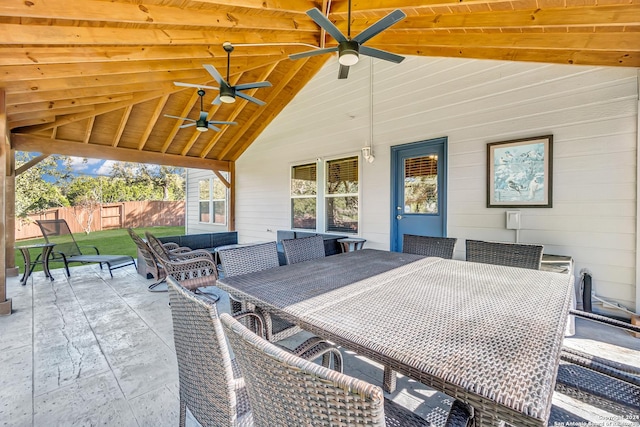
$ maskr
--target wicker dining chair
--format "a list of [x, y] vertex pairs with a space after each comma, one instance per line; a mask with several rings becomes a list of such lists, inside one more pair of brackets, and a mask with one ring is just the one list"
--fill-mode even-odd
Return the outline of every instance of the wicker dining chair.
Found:
[[466, 240], [466, 261], [507, 266], [539, 270], [542, 258], [543, 245], [522, 244], [471, 240]]
[[165, 245], [156, 238], [147, 233], [148, 242], [147, 246], [152, 254], [162, 266], [167, 276], [171, 276], [186, 288], [196, 293], [200, 293], [213, 301], [217, 301], [220, 297], [215, 287], [218, 277], [217, 269], [211, 253], [205, 250], [188, 250], [188, 248], [180, 248], [168, 250]]
[[[384, 398], [382, 389], [366, 382], [306, 361], [277, 347], [253, 333], [228, 314], [222, 313], [220, 319], [243, 374], [255, 424], [261, 426], [291, 425], [302, 426], [360, 425], [365, 426], [430, 426], [431, 423], [406, 409]], [[447, 427], [472, 425], [473, 408], [456, 400], [447, 420]]]
[[287, 264], [292, 264], [325, 257], [324, 240], [322, 236], [311, 236], [309, 237], [291, 239], [284, 239], [282, 242], [284, 253]]
[[446, 259], [452, 259], [455, 245], [457, 241], [457, 238], [422, 236], [407, 234], [403, 234], [403, 253], [415, 254], [430, 257], [438, 257]]
[[145, 262], [147, 273], [151, 274], [155, 281], [147, 287], [149, 291], [156, 292], [156, 287], [165, 281], [166, 277], [166, 272], [162, 265], [154, 255], [148, 245], [138, 234], [134, 232], [132, 228], [128, 228], [127, 230], [134, 243]]
[[[174, 277], [167, 277], [173, 325], [175, 348], [178, 361], [180, 408], [179, 426], [185, 426], [187, 407], [201, 426], [253, 426], [249, 402], [241, 373], [235, 359], [231, 357], [215, 304], [192, 293], [175, 281]], [[294, 354], [308, 361], [322, 358], [323, 366], [329, 367], [332, 361], [337, 372], [342, 372], [342, 358], [339, 350], [326, 341], [312, 337], [293, 350]], [[255, 313], [238, 313], [237, 318], [251, 317], [261, 326], [262, 319]]]
[[[220, 260], [224, 277], [230, 277], [260, 271], [271, 268], [279, 267], [279, 262], [277, 250], [277, 246], [275, 242], [269, 242], [253, 245], [236, 247], [218, 251], [218, 256]], [[299, 327], [276, 316], [272, 316], [258, 307], [247, 306], [231, 297], [231, 310], [232, 314], [243, 311], [250, 310], [255, 310], [265, 318], [265, 322], [266, 336], [269, 341], [278, 341], [289, 337], [301, 331]]]
[[217, 315], [215, 305], [209, 303], [178, 284], [172, 277], [168, 277], [167, 282], [172, 316], [175, 347], [178, 362], [180, 413], [179, 426], [185, 427], [187, 407], [201, 426], [253, 426], [249, 402], [239, 368], [230, 355], [223, 330]]
[[152, 249], [153, 253], [160, 258], [174, 261], [200, 257], [207, 257], [213, 261], [214, 261], [213, 254], [207, 250], [201, 249], [193, 249], [186, 247], [177, 247], [170, 250], [167, 246], [151, 233], [147, 232], [145, 234], [147, 240], [148, 246]]

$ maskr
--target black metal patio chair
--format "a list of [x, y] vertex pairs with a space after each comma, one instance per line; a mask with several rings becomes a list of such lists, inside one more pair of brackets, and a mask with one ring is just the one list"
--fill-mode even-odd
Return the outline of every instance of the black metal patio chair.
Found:
[[[124, 267], [130, 265], [136, 265], [133, 257], [126, 255], [113, 255], [101, 254], [96, 246], [79, 246], [75, 240], [65, 219], [56, 219], [54, 220], [37, 220], [36, 222], [40, 228], [44, 238], [47, 243], [55, 244], [50, 256], [49, 263], [54, 262], [63, 262], [64, 264], [67, 276], [70, 277], [69, 264], [74, 263], [88, 264], [89, 263], [99, 263], [102, 270], [103, 264], [107, 266], [111, 277], [113, 277], [112, 270]], [[81, 248], [87, 248], [83, 253]], [[90, 254], [87, 251], [96, 252]]]

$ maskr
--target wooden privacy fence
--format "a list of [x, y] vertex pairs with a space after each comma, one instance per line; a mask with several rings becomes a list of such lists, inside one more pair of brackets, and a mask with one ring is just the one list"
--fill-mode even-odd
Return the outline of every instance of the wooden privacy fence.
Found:
[[110, 229], [147, 227], [158, 226], [180, 226], [185, 224], [185, 201], [138, 201], [130, 202], [103, 204], [91, 212], [79, 207], [68, 207], [51, 209], [39, 214], [30, 215], [27, 220], [16, 218], [15, 240], [19, 240], [42, 237], [41, 231], [34, 221], [44, 219], [65, 219], [73, 233], [81, 233], [86, 231], [89, 218], [91, 218], [91, 231]]

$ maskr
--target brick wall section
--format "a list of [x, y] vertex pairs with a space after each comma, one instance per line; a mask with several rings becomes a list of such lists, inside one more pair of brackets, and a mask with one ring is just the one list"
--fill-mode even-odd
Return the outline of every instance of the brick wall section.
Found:
[[[104, 204], [93, 212], [92, 231], [108, 229], [133, 227], [131, 228], [159, 226], [180, 226], [185, 224], [185, 201], [140, 201], [138, 202], [128, 202], [109, 204]], [[16, 218], [16, 224], [15, 237], [16, 241], [21, 240], [42, 237], [41, 232], [35, 221], [41, 219], [65, 219], [73, 233], [80, 233], [85, 231], [81, 224], [86, 224], [88, 214], [80, 209], [70, 207], [49, 209], [42, 213], [28, 216], [28, 220]]]

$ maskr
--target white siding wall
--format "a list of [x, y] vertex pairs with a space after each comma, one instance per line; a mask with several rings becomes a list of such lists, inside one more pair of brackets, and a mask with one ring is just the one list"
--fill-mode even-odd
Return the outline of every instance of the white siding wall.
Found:
[[[505, 241], [515, 241], [515, 231], [505, 229], [505, 209], [486, 209], [486, 143], [549, 134], [554, 136], [553, 209], [522, 208], [521, 242], [544, 244], [546, 252], [573, 255], [577, 272], [587, 267], [593, 274], [596, 293], [635, 309], [636, 217], [636, 159], [638, 104], [637, 69], [605, 68], [490, 61], [408, 57], [401, 65], [374, 61], [374, 127], [373, 148], [376, 159], [373, 164], [363, 163], [361, 186], [361, 236], [367, 239], [366, 247], [388, 249], [390, 226], [390, 146], [448, 136], [448, 236], [459, 238], [455, 258], [464, 259], [464, 238]], [[369, 138], [369, 61], [365, 59], [352, 69], [348, 80], [337, 80], [338, 65], [333, 59], [271, 124], [236, 164], [237, 182], [236, 226], [242, 241], [274, 240], [276, 229], [289, 229], [289, 169], [292, 164], [338, 155], [358, 154]]]
[[212, 232], [227, 231], [227, 226], [210, 224], [203, 223], [199, 222], [199, 194], [198, 181], [202, 179], [208, 179], [215, 176], [212, 171], [193, 169], [187, 169], [186, 206], [185, 213], [186, 217], [185, 228], [185, 233], [190, 234], [207, 233]]

